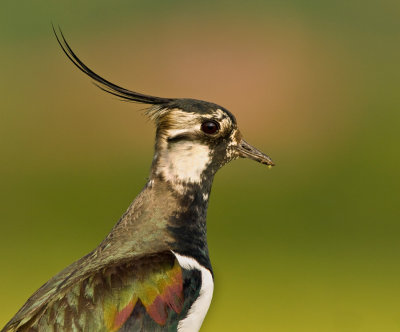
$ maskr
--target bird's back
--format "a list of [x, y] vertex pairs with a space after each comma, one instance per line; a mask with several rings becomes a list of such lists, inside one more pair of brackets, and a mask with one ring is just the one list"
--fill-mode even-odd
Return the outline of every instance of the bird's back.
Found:
[[201, 286], [201, 273], [196, 270], [188, 270], [181, 267], [172, 252], [164, 252], [105, 267], [78, 277], [72, 271], [79, 271], [79, 264], [86, 264], [84, 258], [67, 268], [44, 285], [32, 296], [14, 317], [1, 332], [19, 331], [176, 331], [180, 320], [185, 318], [189, 309], [198, 296]]

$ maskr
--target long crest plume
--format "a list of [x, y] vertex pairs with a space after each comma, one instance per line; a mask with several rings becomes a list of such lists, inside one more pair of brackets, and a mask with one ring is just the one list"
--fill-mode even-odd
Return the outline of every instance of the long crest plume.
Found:
[[175, 98], [165, 98], [147, 95], [139, 93], [126, 89], [111, 82], [103, 78], [94, 72], [79, 59], [66, 40], [59, 26], [58, 28], [59, 32], [57, 32], [53, 24], [53, 30], [59, 44], [65, 54], [77, 68], [94, 80], [94, 84], [102, 90], [118, 97], [125, 101], [135, 102], [153, 105], [148, 112], [148, 116], [156, 118], [158, 112], [167, 107], [168, 104], [176, 100]]

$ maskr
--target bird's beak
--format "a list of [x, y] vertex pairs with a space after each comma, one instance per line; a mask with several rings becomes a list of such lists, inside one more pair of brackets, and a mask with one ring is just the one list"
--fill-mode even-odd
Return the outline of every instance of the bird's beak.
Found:
[[239, 144], [238, 143], [237, 149], [239, 153], [239, 156], [243, 158], [248, 158], [269, 166], [273, 166], [275, 165], [273, 161], [265, 154], [249, 144], [244, 140], [242, 138]]

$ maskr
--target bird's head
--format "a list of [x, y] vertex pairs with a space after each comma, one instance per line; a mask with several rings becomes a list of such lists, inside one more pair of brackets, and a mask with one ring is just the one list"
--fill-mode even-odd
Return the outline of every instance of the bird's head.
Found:
[[176, 99], [166, 105], [153, 107], [148, 112], [151, 118], [155, 120], [157, 126], [156, 151], [153, 166], [154, 175], [159, 175], [170, 181], [179, 181], [193, 183], [201, 182], [206, 178], [214, 175], [217, 170], [230, 161], [242, 157], [246, 157], [268, 165], [274, 165], [270, 158], [244, 141], [238, 128], [236, 120], [232, 113], [222, 107], [212, 103], [190, 99]]
[[270, 166], [275, 165], [269, 157], [246, 142], [239, 131], [235, 117], [227, 109], [212, 103], [193, 99], [173, 98], [162, 98], [138, 93], [121, 87], [97, 75], [78, 58], [65, 39], [61, 30], [59, 34], [54, 30], [58, 41], [67, 57], [83, 72], [92, 78], [99, 88], [126, 101], [142, 103], [150, 105], [147, 114], [155, 123], [157, 128], [155, 154], [153, 161], [151, 177], [160, 177], [166, 181], [183, 184], [188, 183], [200, 183], [207, 179], [211, 179], [217, 170], [230, 161], [239, 158], [248, 158]]

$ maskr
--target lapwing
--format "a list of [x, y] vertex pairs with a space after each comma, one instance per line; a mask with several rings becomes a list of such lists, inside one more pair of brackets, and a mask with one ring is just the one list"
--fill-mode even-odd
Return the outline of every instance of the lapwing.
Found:
[[124, 100], [148, 105], [146, 115], [156, 123], [155, 151], [148, 180], [144, 187], [111, 231], [97, 248], [56, 275], [35, 292], [2, 330], [2, 332], [17, 331], [142, 331], [168, 331], [191, 332], [199, 331], [211, 303], [214, 285], [206, 233], [206, 217], [209, 197], [214, 176], [223, 165], [238, 158], [249, 158], [269, 166], [275, 165], [269, 157], [246, 142], [238, 128], [234, 115], [226, 109], [214, 103], [194, 99], [162, 98], [135, 92], [114, 84], [98, 75], [82, 62], [72, 50], [61, 31], [54, 30], [57, 40], [67, 57], [103, 90]]

